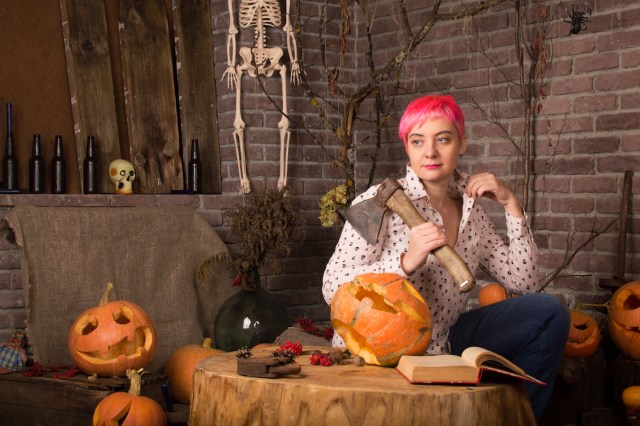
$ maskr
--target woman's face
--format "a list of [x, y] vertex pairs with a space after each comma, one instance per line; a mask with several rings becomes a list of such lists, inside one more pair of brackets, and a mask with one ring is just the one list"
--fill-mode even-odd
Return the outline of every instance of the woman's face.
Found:
[[407, 139], [407, 151], [412, 168], [424, 183], [448, 183], [458, 164], [458, 157], [465, 152], [467, 147], [467, 141], [466, 136], [459, 140], [455, 125], [447, 119], [439, 118], [438, 119], [428, 120], [410, 130]]

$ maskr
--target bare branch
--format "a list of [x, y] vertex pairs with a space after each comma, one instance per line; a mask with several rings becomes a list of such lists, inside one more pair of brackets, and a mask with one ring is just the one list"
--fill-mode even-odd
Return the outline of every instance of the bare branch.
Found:
[[411, 38], [413, 37], [413, 32], [412, 30], [409, 22], [405, 4], [404, 0], [399, 0], [400, 12], [402, 16], [403, 19], [405, 32], [406, 32], [408, 37]]
[[567, 235], [567, 247], [562, 264], [544, 278], [542, 286], [538, 289], [538, 293], [544, 290], [564, 269], [568, 267], [575, 256], [587, 245], [600, 235], [607, 231], [612, 225], [619, 220], [615, 219], [607, 225], [604, 229], [597, 231], [593, 230], [589, 238], [572, 251], [571, 248], [575, 231], [571, 230]]

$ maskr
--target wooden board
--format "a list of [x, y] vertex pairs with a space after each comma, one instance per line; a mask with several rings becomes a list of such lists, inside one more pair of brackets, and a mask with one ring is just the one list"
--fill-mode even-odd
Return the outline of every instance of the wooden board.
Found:
[[235, 352], [207, 358], [199, 363], [194, 374], [194, 390], [190, 413], [190, 425], [234, 424], [289, 425], [415, 425], [423, 424], [473, 425], [534, 425], [535, 421], [523, 383], [519, 381], [489, 382], [473, 386], [412, 385], [394, 369], [374, 366], [335, 365], [328, 367], [310, 366], [308, 354], [298, 357], [297, 362], [303, 367], [300, 375], [274, 379], [237, 376]]
[[110, 162], [121, 157], [118, 136], [118, 129], [112, 77], [108, 35], [104, 3], [91, 0], [60, 0], [67, 67], [74, 124], [75, 141], [78, 160], [72, 164], [77, 165], [81, 178], [83, 174], [82, 166], [86, 151], [87, 136], [91, 135], [95, 136], [99, 163], [99, 193], [112, 193], [112, 185], [107, 171]]
[[[83, 374], [67, 378], [56, 379], [50, 376], [42, 377], [25, 377], [20, 373], [0, 374], [0, 423], [4, 426], [14, 425], [18, 426], [31, 425], [66, 426], [91, 424], [92, 415], [98, 403], [111, 393], [128, 390], [128, 380], [124, 378], [102, 378], [91, 381]], [[160, 385], [166, 382], [166, 377], [158, 374], [143, 375], [142, 394], [162, 403]]]
[[202, 193], [221, 193], [220, 154], [217, 127], [217, 117], [215, 75], [211, 21], [210, 4], [209, 0], [187, 0], [183, 1], [173, 0], [173, 16], [175, 36], [178, 84], [180, 96], [179, 103], [180, 112], [181, 136], [183, 143], [183, 166], [187, 167], [191, 150], [191, 141], [197, 138], [203, 171], [202, 178]]
[[133, 187], [137, 193], [165, 193], [183, 189], [183, 169], [181, 160], [173, 66], [170, 38], [165, 7], [163, 0], [118, 0], [118, 18], [128, 133], [131, 161], [134, 165], [137, 177]]

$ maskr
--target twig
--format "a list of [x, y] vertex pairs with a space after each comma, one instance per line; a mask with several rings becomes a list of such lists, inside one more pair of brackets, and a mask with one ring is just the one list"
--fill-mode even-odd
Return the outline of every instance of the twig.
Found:
[[599, 231], [592, 231], [591, 236], [574, 250], [570, 250], [575, 231], [570, 231], [567, 235], [567, 248], [565, 252], [565, 256], [562, 264], [551, 273], [544, 278], [543, 285], [536, 291], [541, 292], [569, 265], [578, 252], [597, 237], [608, 230], [613, 224], [617, 222], [617, 218], [608, 224], [605, 228]]

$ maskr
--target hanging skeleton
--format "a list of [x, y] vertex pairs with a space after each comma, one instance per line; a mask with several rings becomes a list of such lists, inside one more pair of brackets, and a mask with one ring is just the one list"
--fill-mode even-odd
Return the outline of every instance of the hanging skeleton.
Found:
[[[235, 86], [236, 98], [233, 136], [236, 150], [241, 187], [240, 192], [244, 194], [251, 192], [250, 183], [247, 175], [244, 145], [244, 135], [245, 123], [242, 118], [241, 109], [241, 83], [243, 74], [247, 73], [250, 77], [256, 78], [260, 75], [270, 77], [277, 71], [281, 78], [283, 104], [282, 108], [283, 114], [278, 124], [280, 136], [280, 167], [278, 183], [279, 190], [286, 186], [287, 176], [288, 151], [290, 138], [289, 123], [287, 116], [287, 66], [281, 62], [284, 52], [280, 47], [266, 47], [266, 36], [265, 26], [279, 27], [281, 23], [281, 13], [279, 0], [239, 0], [239, 23], [242, 28], [255, 27], [255, 42], [254, 47], [240, 47], [238, 53], [242, 60], [242, 64], [236, 64], [236, 37], [239, 29], [235, 26], [233, 4], [235, 0], [228, 0], [230, 22], [227, 43], [227, 53], [228, 65], [222, 77], [227, 79], [227, 86], [231, 89]], [[300, 71], [297, 59], [297, 49], [290, 18], [290, 0], [286, 0], [285, 26], [281, 29], [286, 33], [287, 48], [291, 63], [291, 83], [300, 84]]]

